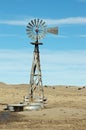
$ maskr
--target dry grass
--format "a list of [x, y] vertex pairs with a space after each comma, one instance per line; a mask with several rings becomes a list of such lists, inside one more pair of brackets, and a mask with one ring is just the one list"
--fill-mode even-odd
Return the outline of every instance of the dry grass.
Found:
[[18, 103], [23, 101], [23, 96], [27, 95], [29, 85], [8, 85], [1, 83], [0, 84], [0, 130], [86, 130], [86, 88], [85, 88], [78, 90], [78, 88], [76, 87], [68, 87], [64, 86], [52, 87], [44, 87], [45, 97], [47, 97], [48, 101], [47, 100], [46, 108], [38, 111], [32, 111], [14, 112], [6, 112], [3, 110], [5, 107], [5, 105], [3, 104]]

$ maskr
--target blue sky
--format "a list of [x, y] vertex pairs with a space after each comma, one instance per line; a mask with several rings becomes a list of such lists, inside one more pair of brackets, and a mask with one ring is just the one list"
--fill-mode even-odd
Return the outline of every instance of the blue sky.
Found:
[[28, 23], [31, 19], [38, 18], [43, 19], [46, 23], [47, 27], [54, 27], [58, 26], [58, 31], [59, 29], [58, 35], [49, 34], [48, 33], [44, 39], [41, 39], [41, 42], [43, 42], [43, 46], [40, 46], [40, 52], [41, 64], [42, 74], [43, 84], [56, 85], [86, 85], [86, 30], [86, 0], [14, 0], [16, 1], [8, 0], [10, 1], [4, 0], [0, 0], [0, 82], [10, 83], [14, 84], [15, 83], [29, 83], [30, 78], [30, 74], [32, 62], [33, 54], [33, 47], [30, 43], [32, 40], [27, 37], [26, 32], [26, 27]]

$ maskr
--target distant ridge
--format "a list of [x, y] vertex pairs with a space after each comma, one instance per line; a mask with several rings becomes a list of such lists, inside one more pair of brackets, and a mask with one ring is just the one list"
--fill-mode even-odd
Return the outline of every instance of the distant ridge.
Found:
[[7, 84], [9, 83], [0, 82], [0, 87], [28, 87], [30, 85], [28, 84], [23, 84], [25, 83], [17, 84]]
[[[9, 87], [14, 86], [18, 86], [22, 87], [20, 86], [24, 87], [28, 86], [27, 87], [31, 85], [29, 84], [24, 83], [14, 84], [16, 83], [12, 84], [1, 82], [0, 82], [0, 86], [11, 86]], [[74, 85], [44, 85], [44, 87], [64, 87], [68, 88], [73, 87], [86, 87], [86, 85], [84, 86], [80, 86], [76, 85], [78, 86]]]
[[2, 86], [6, 86], [7, 84], [3, 82], [0, 82], [1, 87]]

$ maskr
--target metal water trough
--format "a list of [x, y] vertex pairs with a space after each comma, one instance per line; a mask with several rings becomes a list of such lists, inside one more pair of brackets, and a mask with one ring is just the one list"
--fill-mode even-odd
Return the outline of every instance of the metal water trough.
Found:
[[25, 106], [24, 105], [24, 110], [28, 110], [26, 111], [31, 110], [39, 110], [43, 108], [43, 103], [37, 102], [33, 102], [35, 103], [31, 103]]
[[12, 111], [10, 112], [14, 111], [12, 112], [16, 111], [14, 112], [23, 111], [24, 105], [25, 104], [10, 104], [8, 105], [7, 106], [7, 110]]
[[43, 103], [37, 102], [33, 102], [35, 103], [23, 104], [10, 104], [6, 106], [8, 107], [4, 110], [10, 110], [8, 111], [15, 112], [24, 111], [35, 110], [39, 110], [43, 108]]

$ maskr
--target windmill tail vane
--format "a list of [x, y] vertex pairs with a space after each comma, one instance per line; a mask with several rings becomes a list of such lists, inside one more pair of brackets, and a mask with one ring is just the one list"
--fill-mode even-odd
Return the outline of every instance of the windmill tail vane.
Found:
[[52, 28], [47, 28], [47, 32], [50, 33], [54, 34], [58, 34], [58, 27], [50, 27]]

